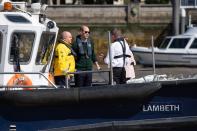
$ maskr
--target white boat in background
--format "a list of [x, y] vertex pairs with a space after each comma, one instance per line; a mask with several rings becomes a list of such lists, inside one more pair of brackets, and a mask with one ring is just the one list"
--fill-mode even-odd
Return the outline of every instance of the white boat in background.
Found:
[[[174, 36], [170, 36], [166, 37], [159, 47], [149, 48], [147, 47], [133, 46], [131, 49], [134, 55], [139, 63], [145, 65], [151, 65], [153, 64], [153, 57], [154, 59], [155, 57], [155, 65], [163, 65], [172, 66], [176, 65], [189, 66], [196, 66], [197, 64], [197, 27], [190, 27], [186, 32], [180, 35]], [[154, 57], [152, 56], [154, 52]]]

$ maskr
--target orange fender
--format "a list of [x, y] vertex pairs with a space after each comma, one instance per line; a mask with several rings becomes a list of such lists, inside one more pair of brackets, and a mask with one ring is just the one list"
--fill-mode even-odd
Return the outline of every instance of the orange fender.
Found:
[[[7, 86], [18, 86], [16, 85], [23, 86], [32, 86], [32, 82], [31, 79], [23, 74], [15, 74], [15, 75], [11, 77], [7, 84]], [[29, 90], [32, 88], [24, 88], [24, 90]]]

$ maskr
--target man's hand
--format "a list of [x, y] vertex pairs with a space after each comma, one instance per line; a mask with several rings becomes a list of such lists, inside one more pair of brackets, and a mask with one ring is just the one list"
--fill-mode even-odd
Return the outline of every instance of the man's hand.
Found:
[[67, 75], [68, 71], [68, 69], [66, 69], [62, 71], [62, 74]]
[[97, 63], [99, 62], [95, 62], [97, 69], [97, 70], [101, 70], [101, 68], [99, 64]]
[[98, 64], [97, 69], [97, 70], [101, 70], [101, 68]]

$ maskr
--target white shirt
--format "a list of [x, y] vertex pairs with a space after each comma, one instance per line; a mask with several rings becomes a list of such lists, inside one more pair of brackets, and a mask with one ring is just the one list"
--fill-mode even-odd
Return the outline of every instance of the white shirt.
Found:
[[[111, 48], [110, 49], [111, 49], [111, 53], [112, 67], [122, 67], [128, 65], [126, 64], [131, 64], [131, 60], [129, 60], [129, 57], [125, 57], [125, 63], [124, 65], [123, 57], [117, 58], [115, 59], [114, 57], [116, 56], [123, 55], [123, 50], [121, 45], [119, 41], [115, 41], [115, 42], [111, 44]], [[132, 53], [127, 42], [124, 40], [126, 48], [125, 53], [127, 55], [133, 54]], [[104, 60], [105, 63], [108, 64], [108, 68], [110, 66], [109, 51], [108, 49], [108, 52], [106, 58]], [[123, 41], [120, 42], [123, 44]]]

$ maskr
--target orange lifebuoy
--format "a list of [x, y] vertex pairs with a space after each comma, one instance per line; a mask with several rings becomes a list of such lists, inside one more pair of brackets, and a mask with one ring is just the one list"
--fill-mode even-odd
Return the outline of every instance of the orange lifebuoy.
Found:
[[[31, 79], [23, 74], [14, 74], [16, 75], [12, 76], [10, 80], [8, 81], [7, 86], [18, 86], [16, 85], [23, 86], [32, 86], [32, 82]], [[29, 90], [32, 88], [24, 88], [24, 90]]]

